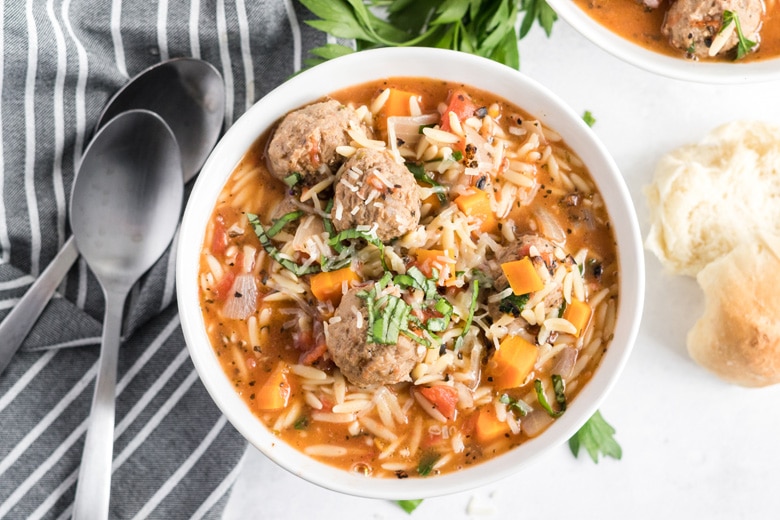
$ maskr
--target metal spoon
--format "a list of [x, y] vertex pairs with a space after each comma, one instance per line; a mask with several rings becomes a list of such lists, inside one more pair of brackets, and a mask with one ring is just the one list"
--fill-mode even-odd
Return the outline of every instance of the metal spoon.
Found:
[[77, 246], [102, 287], [105, 299], [105, 311], [100, 359], [88, 429], [80, 468], [73, 515], [75, 519], [108, 518], [115, 417], [115, 390], [123, 308], [130, 289], [164, 252], [177, 229], [183, 194], [182, 174], [180, 152], [174, 135], [162, 118], [150, 111], [132, 110], [116, 116], [99, 131], [86, 151], [74, 183], [70, 204], [70, 221]]
[[[110, 99], [97, 124], [98, 129], [116, 115], [126, 110], [137, 108], [150, 110], [160, 115], [174, 132], [181, 152], [184, 181], [190, 180], [199, 170], [218, 139], [223, 123], [225, 107], [225, 93], [223, 80], [219, 72], [209, 63], [194, 58], [177, 58], [154, 65], [136, 76]], [[0, 324], [0, 375], [6, 367], [28, 334], [60, 283], [78, 257], [78, 250], [71, 236], [57, 255]]]

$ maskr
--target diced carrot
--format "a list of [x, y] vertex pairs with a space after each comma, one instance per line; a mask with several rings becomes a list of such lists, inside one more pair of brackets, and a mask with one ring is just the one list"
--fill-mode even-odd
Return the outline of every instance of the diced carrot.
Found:
[[[416, 264], [424, 275], [429, 278], [433, 275], [433, 269], [437, 268], [441, 274], [442, 268], [435, 264], [442, 264], [442, 257], [454, 259], [454, 254], [452, 250], [417, 249], [415, 252]], [[456, 280], [456, 275], [453, 264], [449, 264], [449, 275], [444, 280], [440, 279], [445, 285], [447, 281]]]
[[417, 94], [395, 88], [390, 88], [390, 93], [388, 98], [381, 111], [381, 112], [385, 117], [398, 116], [411, 116], [410, 105], [410, 100]]
[[485, 191], [477, 189], [471, 193], [458, 196], [454, 201], [460, 210], [465, 214], [472, 217], [481, 222], [479, 231], [491, 233], [496, 231], [497, 227], [497, 221], [494, 213], [492, 209], [488, 195]]
[[469, 95], [464, 90], [454, 90], [450, 95], [447, 101], [447, 106], [442, 115], [442, 119], [440, 124], [440, 128], [445, 131], [451, 131], [449, 112], [453, 112], [460, 121], [462, 121], [474, 115], [478, 107], [471, 99]]
[[312, 293], [319, 301], [329, 301], [336, 305], [340, 302], [343, 292], [343, 288], [345, 281], [348, 289], [353, 284], [360, 281], [360, 276], [348, 266], [337, 270], [317, 273], [310, 278], [310, 285]]
[[494, 407], [490, 404], [480, 409], [477, 416], [475, 430], [476, 439], [481, 443], [489, 443], [506, 434], [510, 431], [507, 423], [498, 420]]
[[276, 410], [284, 408], [287, 404], [291, 393], [291, 388], [287, 378], [287, 373], [288, 369], [286, 363], [279, 362], [262, 385], [255, 394], [254, 405], [260, 410]]
[[445, 417], [449, 420], [453, 419], [455, 415], [458, 398], [458, 391], [453, 387], [442, 385], [437, 385], [429, 387], [423, 387], [419, 388], [420, 393]]
[[500, 265], [515, 295], [521, 295], [526, 294], [544, 289], [544, 283], [537, 271], [530, 257], [526, 256], [519, 260], [507, 262]]
[[[435, 214], [441, 209], [441, 202], [437, 193], [433, 193], [422, 200], [422, 204], [430, 204], [432, 213]], [[429, 187], [429, 185], [418, 181], [418, 186], [425, 187]]]
[[491, 360], [490, 371], [495, 388], [500, 389], [516, 388], [522, 385], [534, 367], [538, 356], [537, 347], [519, 336], [506, 336], [494, 353]]
[[592, 310], [589, 304], [573, 298], [571, 302], [567, 305], [564, 311], [563, 318], [567, 320], [575, 326], [576, 330], [575, 336], [579, 337], [589, 322], [592, 312]]

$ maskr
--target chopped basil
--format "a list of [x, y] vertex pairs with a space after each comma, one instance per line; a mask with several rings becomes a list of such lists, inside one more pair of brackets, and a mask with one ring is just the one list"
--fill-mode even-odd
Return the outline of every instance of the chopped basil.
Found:
[[331, 237], [328, 241], [328, 245], [339, 251], [343, 246], [342, 242], [355, 239], [362, 239], [378, 248], [379, 249], [382, 266], [385, 271], [389, 271], [388, 270], [384, 254], [384, 245], [381, 240], [374, 235], [373, 234], [355, 229], [347, 229]]
[[419, 125], [418, 130], [418, 134], [422, 134], [421, 135], [425, 132], [422, 131], [426, 128], [433, 128], [437, 125], [432, 123], [432, 124], [423, 125]]
[[502, 313], [511, 314], [515, 317], [518, 317], [524, 309], [530, 297], [530, 294], [519, 295], [511, 294], [510, 295], [502, 299], [499, 304], [499, 309]]
[[[312, 264], [308, 266], [303, 266], [298, 264], [292, 260], [283, 256], [277, 247], [273, 245], [270, 237], [261, 223], [257, 215], [247, 213], [248, 220], [262, 246], [269, 255], [281, 265], [292, 272], [297, 276], [301, 276], [318, 272], [322, 269], [316, 264]], [[274, 226], [279, 223], [282, 219], [279, 219]]]
[[747, 39], [743, 33], [738, 15], [734, 11], [726, 10], [723, 13], [723, 21], [721, 31], [728, 27], [732, 21], [735, 25], [738, 40], [737, 49], [737, 54], [736, 58], [737, 60], [741, 59], [753, 49], [757, 44], [758, 42]]
[[456, 340], [454, 347], [454, 350], [458, 350], [463, 346], [464, 339], [470, 328], [476, 311], [479, 291], [479, 280], [475, 278], [472, 281], [472, 295], [469, 309], [469, 313], [463, 327], [461, 333]]
[[294, 172], [284, 178], [283, 182], [291, 188], [297, 185], [302, 180], [302, 176], [300, 172]]
[[427, 319], [424, 324], [420, 323], [421, 326], [431, 333], [442, 332], [446, 330], [450, 323], [453, 307], [451, 303], [443, 297], [438, 294], [436, 284], [438, 278], [438, 274], [434, 268], [434, 274], [431, 278], [427, 278], [417, 266], [411, 266], [405, 274], [396, 275], [393, 279], [394, 283], [402, 287], [416, 289], [423, 292], [425, 301], [432, 303], [432, 309], [442, 316], [435, 316]]
[[554, 411], [548, 402], [545, 394], [542, 382], [540, 379], [535, 379], [534, 384], [537, 397], [540, 404], [548, 413], [551, 417], [556, 418], [561, 416], [566, 411], [566, 400], [564, 390], [564, 382], [560, 375], [554, 374], [551, 377], [555, 394], [556, 401], [559, 406], [559, 411]]
[[277, 234], [289, 223], [293, 222], [299, 218], [303, 215], [303, 211], [298, 210], [284, 214], [283, 216], [273, 221], [273, 225], [266, 231], [266, 235], [270, 238], [274, 237]]
[[[334, 237], [336, 234], [331, 218], [323, 218], [323, 226], [329, 237]], [[330, 199], [327, 204], [324, 211], [328, 214], [330, 214], [334, 203], [334, 199]], [[344, 246], [340, 243], [330, 244], [331, 247], [338, 253], [340, 253]]]
[[296, 420], [294, 424], [294, 429], [299, 430], [305, 430], [308, 428], [309, 424], [309, 420], [307, 416], [303, 416]]
[[452, 154], [452, 159], [456, 161], [458, 161], [462, 160], [463, 156], [462, 152], [458, 150], [454, 150]]
[[427, 175], [422, 164], [406, 162], [407, 169], [412, 173], [416, 180], [433, 187], [433, 191], [436, 193], [437, 197], [441, 204], [445, 204], [447, 200], [446, 195], [446, 188], [434, 179]]
[[502, 394], [499, 399], [499, 403], [500, 402], [507, 405], [510, 409], [515, 411], [521, 416], [526, 416], [531, 410], [530, 406], [524, 401], [520, 399], [515, 399], [507, 394]]
[[440, 456], [438, 453], [430, 451], [432, 452], [426, 452], [421, 458], [417, 468], [417, 471], [420, 476], [428, 476], [433, 470], [436, 462], [439, 460]]

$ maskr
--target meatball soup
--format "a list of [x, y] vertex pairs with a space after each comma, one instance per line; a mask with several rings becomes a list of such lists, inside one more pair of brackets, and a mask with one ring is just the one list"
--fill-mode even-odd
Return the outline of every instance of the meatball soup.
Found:
[[459, 84], [415, 78], [391, 78], [340, 91], [288, 114], [249, 150], [220, 193], [207, 228], [200, 261], [200, 303], [211, 344], [234, 387], [254, 414], [280, 439], [309, 456], [351, 472], [381, 478], [413, 478], [453, 472], [504, 453], [538, 435], [557, 419], [590, 379], [612, 339], [618, 300], [618, 257], [610, 218], [589, 172], [558, 134], [522, 110], [491, 94]]

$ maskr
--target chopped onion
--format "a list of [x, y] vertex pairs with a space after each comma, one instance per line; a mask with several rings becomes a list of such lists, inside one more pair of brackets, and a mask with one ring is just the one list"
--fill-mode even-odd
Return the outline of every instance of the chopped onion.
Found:
[[441, 116], [437, 113], [425, 114], [418, 116], [392, 116], [387, 118], [387, 128], [388, 144], [391, 149], [397, 151], [399, 138], [405, 144], [411, 147], [415, 146], [421, 137], [420, 128], [438, 123]]
[[258, 292], [254, 277], [253, 275], [246, 273], [237, 275], [231, 287], [229, 295], [222, 310], [223, 315], [227, 318], [232, 319], [245, 319], [256, 310]]
[[555, 363], [551, 371], [551, 373], [557, 374], [566, 379], [570, 376], [577, 358], [577, 349], [570, 347], [564, 347], [558, 355]]
[[545, 410], [541, 409], [535, 409], [526, 416], [521, 419], [521, 428], [524, 433], [530, 437], [534, 437], [542, 433], [553, 420]]
[[544, 208], [540, 208], [535, 211], [536, 220], [542, 235], [546, 238], [557, 244], [564, 244], [566, 240], [566, 234], [564, 230], [554, 217]]

